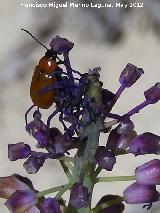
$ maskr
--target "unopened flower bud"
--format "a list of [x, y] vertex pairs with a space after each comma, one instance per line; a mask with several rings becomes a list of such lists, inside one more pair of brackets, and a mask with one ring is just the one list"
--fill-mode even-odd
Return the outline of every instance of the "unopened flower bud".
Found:
[[60, 206], [57, 200], [53, 198], [48, 198], [44, 200], [40, 205], [40, 209], [42, 213], [61, 213]]
[[89, 203], [89, 196], [88, 189], [85, 187], [80, 183], [75, 183], [77, 184], [74, 184], [72, 188], [70, 193], [70, 197], [69, 204], [74, 207], [78, 209], [87, 207]]
[[140, 135], [139, 135], [133, 139], [129, 146], [129, 152], [135, 155], [153, 154], [159, 154], [160, 152], [160, 136], [156, 135], [152, 133], [147, 132], [145, 133], [144, 133]]
[[129, 119], [124, 119], [116, 128], [117, 133], [120, 134], [128, 135], [134, 128], [134, 123]]
[[71, 42], [64, 38], [59, 37], [61, 36], [55, 36], [57, 37], [53, 38], [50, 44], [51, 49], [56, 53], [60, 54], [64, 53], [63, 54], [67, 53], [73, 48], [74, 44], [74, 43]]
[[38, 146], [36, 147], [45, 147], [43, 146], [47, 145], [48, 141], [48, 129], [46, 125], [41, 121], [41, 120], [35, 119], [29, 123], [26, 127], [27, 131], [31, 133], [34, 138], [38, 141]]
[[115, 94], [110, 91], [106, 89], [102, 89], [102, 103], [106, 108], [107, 111], [110, 111], [112, 109], [114, 102], [115, 98]]
[[127, 87], [131, 87], [141, 76], [143, 73], [144, 75], [144, 73], [143, 69], [139, 68], [138, 68], [135, 66], [129, 63], [128, 63], [126, 67], [122, 72], [119, 79], [120, 83]]
[[[8, 199], [10, 195], [11, 196], [16, 190], [28, 190], [30, 189], [30, 185], [29, 187], [28, 182], [30, 183], [29, 179], [27, 178], [23, 178], [22, 176], [14, 174], [14, 175], [6, 177], [0, 177], [0, 197], [3, 198]], [[26, 184], [26, 179], [28, 180]], [[25, 183], [24, 181], [25, 179]]]
[[152, 104], [153, 104], [157, 103], [160, 99], [160, 83], [159, 82], [157, 83], [146, 91], [144, 93], [146, 100], [150, 102]]
[[156, 159], [155, 159], [153, 160], [152, 160], [138, 167], [135, 171], [135, 175], [137, 183], [141, 184], [150, 185], [160, 185], [160, 160]]
[[[120, 202], [120, 203], [115, 204], [107, 207], [99, 211], [99, 213], [121, 213], [123, 212], [125, 207], [123, 203]], [[100, 205], [116, 199], [116, 200], [121, 198], [120, 196], [116, 195], [107, 195], [103, 196], [97, 204], [98, 205]]]
[[113, 129], [110, 133], [108, 139], [106, 147], [111, 149], [115, 151], [116, 152], [123, 151], [121, 150], [126, 150], [129, 146], [131, 142], [137, 135], [136, 131], [132, 130], [128, 135], [120, 134], [118, 134], [116, 129]]
[[10, 161], [15, 161], [19, 159], [24, 159], [29, 157], [31, 153], [31, 149], [29, 145], [27, 144], [22, 143], [24, 142], [20, 142], [16, 144], [9, 144], [8, 147], [8, 157]]
[[160, 196], [158, 191], [156, 191], [156, 186], [150, 185], [145, 185], [139, 184], [135, 182], [126, 189], [123, 194], [124, 195], [124, 199], [126, 203], [131, 204], [149, 203], [155, 202], [159, 200], [159, 196]]
[[10, 212], [17, 213], [23, 213], [30, 209], [31, 208], [35, 205], [37, 204], [38, 200], [35, 192], [31, 190], [18, 190], [12, 194], [8, 199], [5, 204], [8, 208]]
[[27, 160], [23, 165], [24, 168], [26, 169], [27, 173], [32, 174], [34, 174], [38, 172], [39, 170], [43, 165], [45, 161], [45, 157], [35, 156], [30, 156]]
[[113, 168], [115, 163], [116, 163], [116, 158], [112, 150], [108, 149], [107, 148], [103, 146], [99, 146], [97, 150], [95, 155], [95, 159], [99, 167], [107, 170], [108, 171], [112, 171]]

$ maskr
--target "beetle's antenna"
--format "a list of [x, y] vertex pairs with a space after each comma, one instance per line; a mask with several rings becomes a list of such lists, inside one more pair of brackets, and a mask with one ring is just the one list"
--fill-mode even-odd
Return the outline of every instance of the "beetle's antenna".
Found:
[[49, 50], [48, 48], [35, 37], [28, 31], [22, 28], [21, 29], [21, 30], [26, 32], [27, 33], [35, 40], [42, 46], [46, 49]]

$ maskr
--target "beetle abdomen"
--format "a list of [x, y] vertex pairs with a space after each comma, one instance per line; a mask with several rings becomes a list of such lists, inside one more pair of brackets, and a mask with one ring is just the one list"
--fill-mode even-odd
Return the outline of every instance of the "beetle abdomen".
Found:
[[55, 93], [54, 91], [50, 91], [40, 94], [39, 93], [41, 90], [52, 84], [56, 81], [56, 79], [53, 75], [53, 77], [47, 77], [44, 72], [41, 72], [39, 64], [35, 69], [34, 74], [33, 73], [30, 89], [30, 96], [34, 105], [38, 106], [38, 107], [43, 109], [47, 109], [52, 105], [54, 101]]

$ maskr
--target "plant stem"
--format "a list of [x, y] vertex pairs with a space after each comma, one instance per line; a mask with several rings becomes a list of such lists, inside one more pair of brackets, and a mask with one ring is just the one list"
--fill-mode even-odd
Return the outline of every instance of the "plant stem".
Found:
[[67, 161], [61, 160], [60, 159], [60, 163], [69, 181], [70, 181], [74, 178], [73, 177], [69, 169], [70, 169], [70, 165], [67, 164]]
[[71, 184], [67, 184], [63, 185], [55, 187], [42, 191], [38, 193], [37, 194], [38, 197], [42, 197], [49, 194], [59, 191], [63, 190], [61, 189], [66, 189], [66, 187], [67, 187]]
[[66, 185], [62, 188], [60, 190], [58, 193], [55, 197], [57, 200], [61, 198], [64, 193], [69, 189], [70, 189], [73, 184], [71, 183], [70, 183]]
[[67, 156], [63, 156], [63, 157], [58, 158], [58, 160], [68, 161], [73, 162], [74, 162], [74, 158], [72, 157]]
[[98, 184], [98, 182], [106, 182], [121, 181], [130, 181], [135, 180], [135, 176], [112, 176], [110, 177], [100, 177], [96, 179]]

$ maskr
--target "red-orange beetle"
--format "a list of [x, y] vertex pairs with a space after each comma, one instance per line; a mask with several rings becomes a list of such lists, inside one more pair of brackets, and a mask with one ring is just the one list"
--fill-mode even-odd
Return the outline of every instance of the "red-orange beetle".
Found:
[[53, 91], [48, 91], [44, 93], [40, 94], [39, 93], [41, 90], [48, 86], [52, 84], [56, 81], [56, 77], [54, 76], [50, 76], [49, 74], [53, 73], [57, 67], [57, 64], [55, 58], [46, 56], [45, 56], [40, 59], [39, 64], [35, 69], [34, 74], [33, 73], [30, 89], [30, 96], [34, 105], [38, 106], [38, 107], [43, 109], [47, 109], [53, 104], [54, 100], [55, 92]]
[[47, 51], [44, 57], [41, 58], [39, 62], [39, 65], [36, 66], [32, 79], [30, 87], [30, 96], [34, 105], [38, 107], [38, 108], [47, 109], [52, 105], [54, 101], [55, 93], [52, 89], [52, 91], [47, 91], [44, 93], [40, 93], [42, 94], [38, 93], [43, 89], [56, 82], [56, 77], [53, 75], [49, 75], [51, 74], [55, 71], [57, 67], [56, 56], [52, 50], [50, 49], [49, 49], [39, 41], [28, 31], [24, 29], [21, 29], [26, 32], [30, 35], [41, 45], [45, 48], [47, 49]]

